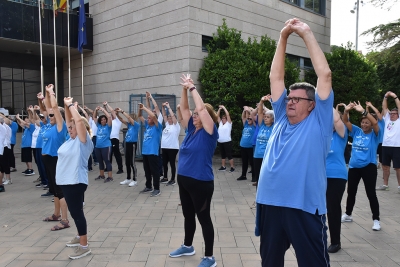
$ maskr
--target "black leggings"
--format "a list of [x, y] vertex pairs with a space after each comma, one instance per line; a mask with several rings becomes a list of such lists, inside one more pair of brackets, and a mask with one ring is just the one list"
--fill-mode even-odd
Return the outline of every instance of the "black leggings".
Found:
[[252, 169], [252, 177], [254, 177], [253, 170], [253, 148], [248, 148], [240, 147], [241, 151], [242, 167], [242, 177], [246, 177], [247, 172], [248, 168], [248, 164], [250, 161], [250, 165]]
[[42, 155], [43, 163], [44, 164], [49, 186], [49, 192], [54, 194], [54, 196], [60, 199], [64, 198], [63, 192], [60, 187], [56, 184], [56, 168], [58, 157], [54, 157], [49, 155]]
[[163, 148], [162, 150], [162, 154], [164, 173], [164, 178], [167, 178], [168, 170], [168, 163], [170, 164], [171, 168], [171, 180], [175, 180], [176, 171], [176, 167], [175, 163], [177, 152], [178, 154], [179, 149], [167, 149]]
[[146, 181], [146, 188], [152, 188], [152, 183], [153, 181], [154, 190], [159, 190], [160, 183], [159, 164], [159, 156], [157, 155], [143, 155], [143, 165], [145, 173]]
[[10, 167], [11, 151], [12, 150], [7, 147], [4, 147], [3, 155], [0, 155], [0, 171], [1, 173], [10, 174]]
[[253, 167], [252, 174], [254, 175], [254, 179], [256, 183], [257, 182], [259, 181], [259, 177], [262, 163], [263, 159], [264, 158], [254, 158], [253, 161]]
[[[119, 147], [119, 139], [115, 138], [112, 138], [111, 141], [112, 145], [112, 149], [110, 157], [110, 162], [112, 165], [112, 156], [114, 155], [116, 159], [117, 162], [118, 170], [123, 170], [122, 159]], [[108, 168], [107, 169], [108, 171]]]
[[127, 179], [130, 180], [131, 178], [131, 168], [133, 171], [133, 180], [136, 181], [137, 174], [137, 170], [135, 162], [136, 152], [136, 148], [137, 142], [126, 142], [125, 145], [125, 161], [127, 172]]
[[337, 178], [327, 178], [327, 189], [326, 196], [327, 210], [327, 214], [329, 230], [330, 234], [331, 244], [335, 245], [340, 244], [341, 222], [342, 209], [341, 208], [341, 202], [346, 185], [347, 181], [345, 179]]
[[379, 204], [376, 193], [377, 169], [376, 164], [371, 163], [366, 166], [362, 168], [350, 168], [348, 172], [348, 181], [347, 194], [348, 192], [346, 207], [346, 214], [351, 216], [355, 203], [358, 185], [361, 179], [363, 180], [365, 188], [366, 193], [369, 200], [370, 206], [372, 213], [372, 220], [379, 220]]
[[10, 167], [15, 168], [15, 161], [14, 148], [15, 144], [11, 144], [11, 150], [10, 163]]
[[214, 190], [214, 181], [202, 181], [178, 174], [177, 181], [178, 181], [179, 191], [183, 215], [185, 219], [184, 224], [185, 235], [184, 242], [184, 246], [190, 246], [192, 245], [196, 227], [196, 219], [195, 221], [196, 214], [202, 229], [205, 246], [205, 256], [209, 257], [213, 255], [214, 233], [213, 225], [210, 214], [210, 206], [212, 197]]
[[87, 225], [85, 216], [83, 210], [84, 194], [87, 188], [87, 184], [80, 183], [79, 184], [69, 185], [60, 185], [61, 188], [64, 194], [67, 205], [72, 218], [73, 218], [78, 232], [78, 236], [82, 236], [87, 234]]
[[96, 157], [98, 161], [100, 170], [104, 170], [104, 162], [107, 169], [107, 171], [112, 171], [112, 165], [110, 161], [111, 155], [111, 147], [107, 147], [103, 148], [95, 148]]

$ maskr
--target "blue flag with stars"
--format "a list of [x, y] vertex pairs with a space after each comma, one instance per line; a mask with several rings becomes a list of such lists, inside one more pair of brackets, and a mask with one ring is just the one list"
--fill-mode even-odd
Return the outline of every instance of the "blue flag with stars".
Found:
[[78, 49], [81, 54], [83, 53], [83, 46], [87, 44], [86, 29], [86, 20], [85, 11], [84, 0], [79, 0], [79, 17], [78, 36]]

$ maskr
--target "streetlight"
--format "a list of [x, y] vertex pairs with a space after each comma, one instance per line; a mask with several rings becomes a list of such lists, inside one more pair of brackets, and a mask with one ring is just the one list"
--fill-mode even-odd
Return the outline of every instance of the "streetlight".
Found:
[[[355, 46], [356, 44], [356, 49], [354, 50], [358, 51], [358, 29], [359, 13], [359, 6], [360, 0], [357, 0], [357, 2], [355, 2], [353, 9], [350, 10], [350, 12], [354, 14], [356, 10], [356, 41]], [[364, 4], [362, 0], [361, 2], [362, 6]]]

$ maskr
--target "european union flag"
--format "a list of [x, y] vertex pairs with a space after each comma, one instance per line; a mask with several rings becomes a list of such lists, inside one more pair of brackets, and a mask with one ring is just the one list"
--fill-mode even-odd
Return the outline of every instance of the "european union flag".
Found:
[[79, 0], [79, 17], [78, 36], [78, 49], [82, 55], [83, 52], [83, 46], [87, 44], [86, 29], [86, 18], [85, 13], [84, 0]]

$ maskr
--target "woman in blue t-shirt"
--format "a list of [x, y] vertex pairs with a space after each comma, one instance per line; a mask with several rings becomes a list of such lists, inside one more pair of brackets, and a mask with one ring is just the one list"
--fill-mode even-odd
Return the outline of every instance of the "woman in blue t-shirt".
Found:
[[242, 134], [240, 142], [241, 153], [242, 165], [242, 175], [236, 180], [247, 180], [246, 175], [248, 168], [248, 163], [250, 162], [251, 169], [253, 170], [253, 156], [252, 137], [255, 130], [255, 124], [253, 121], [255, 117], [251, 116], [252, 109], [246, 106], [244, 106], [242, 114], [242, 119], [243, 127]]
[[266, 95], [261, 98], [258, 107], [258, 119], [257, 123], [259, 128], [254, 151], [253, 159], [254, 163], [254, 167], [253, 171], [255, 179], [254, 186], [257, 186], [259, 178], [262, 162], [264, 155], [265, 150], [272, 132], [274, 123], [274, 111], [270, 110], [264, 106], [264, 102], [270, 101], [271, 97], [270, 95]]
[[[112, 148], [111, 146], [111, 142], [110, 138], [112, 126], [112, 119], [110, 114], [103, 107], [97, 106], [92, 115], [95, 122], [97, 120], [96, 126], [97, 124], [96, 142], [95, 149], [96, 157], [99, 163], [100, 175], [94, 180], [104, 179], [104, 183], [111, 181], [113, 181], [112, 174], [112, 165], [110, 161]], [[105, 113], [97, 118], [97, 114], [99, 110]], [[108, 172], [108, 178], [106, 179], [104, 175], [105, 169], [106, 168]]]
[[[213, 256], [214, 230], [210, 214], [210, 206], [212, 197], [214, 190], [214, 177], [212, 167], [212, 159], [216, 146], [219, 135], [215, 124], [219, 120], [212, 106], [204, 103], [196, 89], [189, 74], [182, 77], [182, 82], [183, 88], [181, 97], [180, 108], [182, 116], [182, 126], [188, 128], [188, 132], [180, 147], [180, 157], [178, 163], [178, 174], [177, 178], [182, 209], [183, 214], [185, 219], [184, 224], [185, 233], [184, 244], [179, 248], [168, 255], [171, 257], [178, 257], [186, 255], [194, 255], [195, 251], [192, 245], [196, 227], [196, 214], [202, 229], [205, 246], [205, 256], [199, 266], [216, 266], [216, 262]], [[192, 93], [192, 97], [196, 107], [192, 116], [189, 108], [188, 99], [188, 91]]]
[[[341, 221], [344, 222], [350, 222], [353, 220], [351, 215], [355, 204], [357, 189], [360, 179], [363, 179], [366, 192], [370, 205], [372, 213], [373, 225], [372, 229], [376, 231], [381, 230], [379, 214], [379, 204], [375, 190], [377, 178], [377, 166], [376, 153], [382, 131], [380, 128], [376, 118], [364, 108], [359, 103], [351, 103], [346, 106], [343, 116], [343, 121], [348, 129], [353, 139], [351, 158], [349, 164], [348, 179], [346, 211], [342, 216]], [[359, 127], [349, 122], [348, 115], [349, 111], [353, 109], [362, 114], [361, 127]]]
[[338, 104], [334, 110], [333, 108], [333, 113], [334, 123], [333, 132], [330, 149], [326, 161], [327, 189], [326, 194], [327, 210], [327, 214], [330, 234], [331, 244], [328, 249], [328, 253], [335, 253], [341, 249], [340, 235], [341, 229], [341, 203], [347, 180], [347, 170], [344, 155], [348, 137], [347, 129], [343, 122], [337, 109], [341, 105], [347, 106], [344, 104]]
[[[119, 108], [116, 108], [115, 111], [118, 118], [123, 124], [127, 125], [128, 129], [125, 136], [125, 161], [127, 172], [127, 178], [119, 184], [123, 185], [129, 185], [130, 187], [138, 185], [136, 180], [137, 176], [137, 170], [135, 162], [137, 144], [140, 125], [137, 121], [137, 115], [134, 113], [128, 114], [124, 111]], [[124, 115], [127, 120], [126, 120], [120, 116], [120, 113]], [[131, 182], [131, 169], [133, 172], [133, 177]]]
[[[32, 122], [31, 124], [30, 118], [26, 117], [23, 121], [20, 117], [18, 113], [16, 117], [18, 123], [21, 127], [23, 130], [21, 145], [21, 161], [25, 163], [26, 163], [27, 169], [21, 173], [25, 175], [30, 176], [35, 174], [35, 173], [32, 168], [32, 150], [31, 146], [32, 142], [32, 135], [35, 130], [35, 126]], [[28, 112], [29, 116], [31, 116], [32, 115]]]

